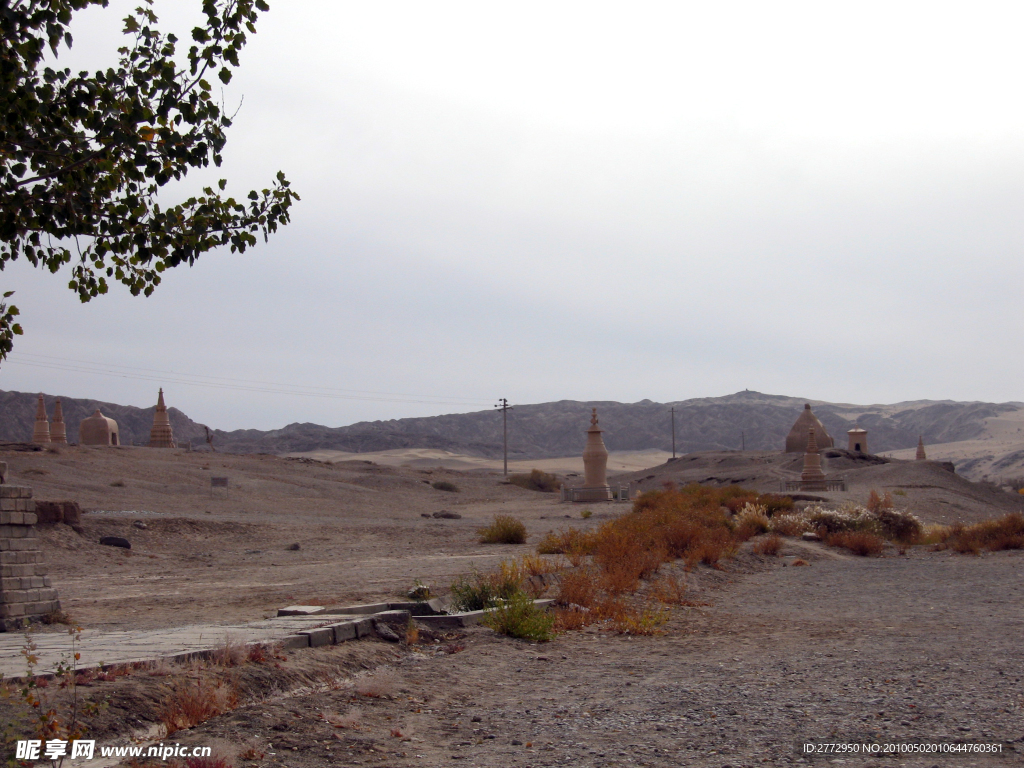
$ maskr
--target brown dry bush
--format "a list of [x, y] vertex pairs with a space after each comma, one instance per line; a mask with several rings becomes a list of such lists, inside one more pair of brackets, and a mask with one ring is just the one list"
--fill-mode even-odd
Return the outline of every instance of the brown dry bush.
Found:
[[199, 674], [194, 681], [186, 680], [175, 683], [164, 700], [164, 705], [159, 713], [160, 721], [164, 725], [168, 736], [179, 730], [190, 728], [236, 707], [239, 699], [237, 687], [224, 681], [206, 678]]
[[871, 489], [868, 500], [866, 505], [868, 510], [873, 514], [877, 515], [880, 511], [887, 510], [892, 510], [894, 507], [891, 493], [887, 492], [881, 497], [875, 489]]
[[553, 614], [555, 618], [554, 627], [555, 632], [561, 632], [577, 630], [581, 629], [593, 622], [595, 618], [592, 612], [575, 604], [567, 607], [557, 607], [553, 609]]
[[[583, 557], [587, 555], [592, 547], [593, 535], [576, 529], [571, 528], [557, 532], [550, 532], [537, 544], [537, 553], [542, 555], [549, 554], [564, 554], [572, 560], [575, 557]], [[579, 563], [573, 563], [575, 567]]]
[[771, 534], [755, 543], [752, 549], [754, 554], [774, 557], [778, 555], [781, 550], [782, 544], [782, 538], [777, 534]]
[[534, 469], [528, 474], [514, 474], [509, 476], [509, 482], [514, 485], [530, 490], [545, 492], [553, 492], [558, 490], [561, 486], [561, 481], [556, 475], [544, 472], [538, 469]]
[[826, 542], [829, 546], [844, 548], [859, 556], [879, 555], [883, 551], [884, 541], [877, 535], [861, 531], [843, 531], [827, 535]]
[[981, 550], [998, 551], [1016, 549], [1024, 549], [1024, 513], [1011, 513], [997, 519], [984, 521], [967, 527], [959, 522], [938, 534], [940, 547], [947, 547], [964, 554], [978, 554]]
[[573, 569], [562, 574], [560, 578], [559, 589], [556, 599], [557, 605], [568, 606], [576, 605], [585, 608], [590, 608], [595, 604], [598, 594], [598, 585], [593, 573], [587, 569]]
[[664, 576], [653, 582], [652, 582], [649, 594], [654, 599], [662, 603], [667, 604], [681, 605], [686, 602], [685, 591], [686, 593], [686, 584], [676, 577], [670, 576]]
[[527, 533], [525, 525], [519, 520], [511, 516], [505, 515], [496, 515], [490, 525], [477, 529], [480, 537], [480, 543], [522, 544], [526, 542]]

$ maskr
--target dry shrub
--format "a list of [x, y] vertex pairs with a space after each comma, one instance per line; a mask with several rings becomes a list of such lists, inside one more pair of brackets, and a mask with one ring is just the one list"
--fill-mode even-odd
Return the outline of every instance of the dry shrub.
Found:
[[878, 535], [862, 531], [843, 531], [831, 534], [826, 537], [826, 543], [830, 546], [844, 548], [859, 556], [879, 555], [883, 551], [884, 541]]
[[769, 530], [770, 522], [764, 506], [747, 503], [735, 517], [735, 535], [741, 541], [745, 541]]
[[407, 645], [414, 645], [418, 643], [420, 638], [419, 628], [410, 616], [405, 629], [405, 633], [404, 640]]
[[778, 514], [782, 514], [789, 513], [794, 507], [794, 501], [792, 497], [784, 495], [768, 493], [760, 495], [758, 499], [758, 504], [764, 507], [767, 515], [771, 518]]
[[802, 559], [797, 558], [793, 561], [791, 565], [796, 567], [799, 566], [809, 566], [810, 563]]
[[553, 492], [558, 490], [561, 485], [561, 481], [556, 475], [547, 473], [538, 469], [534, 469], [528, 474], [514, 474], [509, 476], [509, 482], [514, 485], [530, 490], [545, 492]]
[[238, 705], [238, 693], [236, 687], [223, 681], [205, 678], [199, 673], [194, 682], [186, 680], [174, 684], [164, 701], [164, 705], [159, 714], [160, 721], [165, 727], [168, 737], [179, 730], [190, 728], [218, 715], [231, 710]]
[[[180, 765], [184, 768], [233, 768], [233, 764], [228, 758], [218, 755], [212, 755], [210, 756], [192, 756], [184, 758]], [[169, 768], [174, 768], [174, 762], [169, 764]]]
[[774, 533], [784, 536], [798, 537], [803, 533], [811, 529], [808, 522], [802, 515], [796, 514], [776, 514], [770, 518], [769, 530]]
[[556, 599], [556, 604], [563, 606], [579, 606], [583, 608], [590, 608], [595, 605], [599, 590], [594, 574], [588, 569], [575, 569], [563, 573], [560, 578], [559, 589]]
[[450, 481], [438, 480], [431, 483], [432, 487], [437, 490], [455, 493], [460, 491], [459, 487]]
[[893, 501], [889, 492], [885, 492], [884, 496], [880, 496], [875, 489], [871, 489], [866, 507], [871, 513], [876, 515], [881, 511], [893, 509]]
[[[749, 506], [756, 505], [758, 501], [758, 494], [755, 492], [744, 491], [733, 495], [725, 495], [722, 499], [722, 506], [725, 506], [731, 513], [736, 514], [740, 513], [745, 507]], [[727, 492], [733, 490], [731, 487]]]
[[552, 613], [554, 617], [554, 631], [559, 632], [578, 630], [583, 628], [593, 622], [595, 617], [592, 612], [585, 608], [577, 605], [571, 605], [567, 607], [557, 607], [553, 609]]
[[666, 610], [647, 607], [639, 610], [629, 607], [617, 613], [611, 620], [611, 626], [617, 632], [624, 634], [649, 636], [661, 633], [659, 627], [668, 620], [669, 615]]
[[782, 538], [777, 534], [772, 534], [760, 540], [753, 545], [753, 554], [775, 557], [780, 553], [782, 545]]
[[242, 664], [247, 660], [248, 650], [244, 642], [240, 641], [233, 641], [229, 635], [225, 633], [225, 638], [223, 644], [213, 651], [212, 660], [215, 665], [226, 668], [238, 666]]
[[525, 525], [519, 520], [511, 516], [505, 515], [496, 515], [492, 523], [488, 526], [478, 529], [478, 533], [480, 537], [480, 543], [524, 544], [526, 540], [527, 534]]
[[370, 698], [385, 698], [393, 695], [398, 690], [398, 678], [393, 669], [383, 668], [357, 679], [355, 686], [356, 693], [362, 696]]
[[515, 572], [514, 568], [507, 567], [495, 572], [485, 574], [475, 573], [470, 577], [460, 576], [451, 584], [452, 607], [458, 611], [474, 611], [492, 607], [497, 601], [510, 599], [513, 595], [522, 591], [523, 586], [521, 574]]
[[663, 576], [652, 583], [649, 594], [654, 599], [665, 604], [682, 605], [686, 600], [685, 596], [686, 588], [686, 583], [673, 576]]
[[932, 535], [937, 535], [940, 544], [962, 554], [976, 554], [983, 550], [996, 551], [1016, 549], [1024, 549], [1024, 513], [1010, 513], [1001, 518], [985, 521], [969, 526], [958, 523], [943, 531], [932, 531]]
[[718, 531], [713, 531], [704, 536], [697, 545], [687, 553], [687, 565], [690, 569], [698, 562], [717, 568], [722, 559], [732, 557], [735, 553], [737, 548], [735, 543], [727, 533]]
[[593, 535], [571, 528], [557, 532], [550, 532], [537, 544], [537, 553], [543, 555], [559, 554], [584, 556], [589, 553], [592, 546]]
[[348, 710], [344, 715], [328, 712], [323, 715], [323, 719], [335, 728], [344, 729], [358, 729], [362, 721], [362, 715], [360, 711], [353, 707]]
[[921, 521], [914, 515], [904, 510], [897, 510], [890, 507], [879, 509], [875, 514], [883, 535], [892, 540], [907, 543], [916, 543], [921, 540], [923, 529]]

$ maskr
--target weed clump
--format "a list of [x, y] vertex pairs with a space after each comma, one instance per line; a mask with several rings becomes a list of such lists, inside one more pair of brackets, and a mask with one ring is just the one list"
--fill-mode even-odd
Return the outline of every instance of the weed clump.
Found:
[[561, 486], [561, 481], [556, 475], [544, 472], [538, 469], [533, 469], [530, 473], [514, 474], [509, 476], [509, 483], [525, 489], [543, 492], [553, 492], [558, 490]]
[[825, 542], [830, 546], [844, 548], [859, 556], [873, 556], [881, 554], [884, 547], [883, 539], [872, 533], [861, 531], [842, 531], [828, 535]]
[[997, 551], [1019, 549], [1024, 549], [1024, 513], [1010, 513], [1001, 518], [985, 521], [969, 526], [958, 523], [950, 527], [933, 532], [938, 541], [934, 548], [939, 550], [948, 548], [963, 554], [978, 554], [981, 550]]
[[459, 492], [460, 490], [458, 486], [452, 482], [441, 480], [437, 480], [431, 483], [431, 485], [436, 490], [448, 492]]
[[482, 623], [500, 634], [538, 642], [546, 642], [554, 637], [553, 629], [555, 622], [555, 617], [538, 607], [530, 596], [522, 592], [515, 592], [508, 599], [496, 604], [481, 620]]
[[773, 533], [754, 544], [753, 549], [754, 554], [774, 557], [778, 556], [782, 546], [782, 540], [779, 535]]
[[513, 517], [505, 515], [497, 515], [490, 525], [479, 529], [480, 543], [487, 543], [522, 544], [526, 542], [527, 533], [525, 525], [519, 520]]

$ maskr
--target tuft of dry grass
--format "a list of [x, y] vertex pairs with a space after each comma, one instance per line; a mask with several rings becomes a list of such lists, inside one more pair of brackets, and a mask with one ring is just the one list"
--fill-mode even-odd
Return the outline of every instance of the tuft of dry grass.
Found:
[[558, 490], [561, 486], [561, 481], [556, 475], [544, 472], [538, 469], [533, 469], [530, 473], [514, 474], [509, 476], [509, 483], [525, 489], [544, 492], [553, 492]]
[[1019, 549], [1024, 549], [1024, 513], [1011, 513], [997, 519], [987, 520], [970, 526], [958, 523], [946, 528], [937, 527], [928, 529], [925, 536], [926, 541], [934, 541], [935, 545], [933, 549], [949, 549], [964, 554], [979, 554], [982, 550], [997, 551]]
[[878, 535], [862, 531], [843, 531], [830, 534], [826, 537], [826, 543], [830, 546], [844, 548], [859, 556], [874, 556], [882, 553], [884, 546], [884, 541]]
[[362, 713], [355, 707], [351, 708], [343, 715], [331, 712], [324, 713], [323, 718], [326, 722], [336, 728], [343, 729], [358, 729], [362, 722]]
[[585, 608], [577, 605], [570, 605], [567, 607], [555, 607], [552, 612], [554, 619], [554, 632], [560, 632], [578, 630], [592, 623], [595, 619], [592, 612]]
[[492, 523], [488, 526], [477, 529], [480, 537], [480, 543], [493, 544], [522, 544], [526, 542], [527, 535], [526, 526], [519, 520], [509, 515], [496, 515]]
[[236, 687], [223, 681], [204, 678], [201, 673], [196, 676], [195, 681], [185, 680], [174, 684], [164, 700], [164, 705], [159, 714], [160, 722], [165, 726], [167, 737], [180, 730], [190, 728], [238, 706], [238, 693]]
[[556, 604], [570, 607], [575, 605], [588, 609], [595, 605], [599, 590], [597, 581], [592, 571], [588, 569], [575, 569], [561, 574], [559, 582], [559, 590], [556, 597]]
[[398, 688], [398, 677], [393, 669], [383, 668], [359, 678], [355, 684], [355, 690], [357, 694], [370, 698], [385, 698], [394, 695]]
[[686, 583], [673, 576], [663, 576], [652, 583], [649, 593], [652, 598], [664, 604], [675, 605], [681, 605], [685, 604], [686, 600], [685, 594], [686, 590]]
[[752, 549], [754, 554], [775, 557], [779, 555], [782, 547], [782, 540], [779, 535], [774, 533], [765, 537], [754, 544]]

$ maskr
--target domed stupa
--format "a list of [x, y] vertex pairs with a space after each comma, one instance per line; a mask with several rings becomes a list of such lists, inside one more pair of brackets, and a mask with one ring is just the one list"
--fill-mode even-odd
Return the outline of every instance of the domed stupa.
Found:
[[792, 427], [786, 439], [785, 453], [807, 453], [809, 433], [813, 428], [815, 434], [817, 447], [821, 449], [834, 447], [834, 441], [817, 417], [812, 413], [810, 404], [805, 404], [804, 409]]

